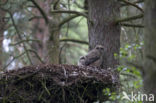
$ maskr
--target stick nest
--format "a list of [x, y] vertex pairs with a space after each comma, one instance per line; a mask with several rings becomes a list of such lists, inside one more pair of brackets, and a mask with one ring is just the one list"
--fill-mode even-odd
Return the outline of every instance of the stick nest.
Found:
[[95, 67], [82, 67], [71, 65], [39, 65], [35, 66], [29, 66], [21, 68], [14, 70], [8, 71], [4, 73], [0, 74], [0, 102], [7, 103], [61, 103], [92, 103], [96, 101], [104, 101], [108, 100], [109, 96], [104, 94], [103, 90], [109, 87], [111, 91], [114, 91], [118, 89], [118, 75], [119, 74], [114, 71], [99, 68]]

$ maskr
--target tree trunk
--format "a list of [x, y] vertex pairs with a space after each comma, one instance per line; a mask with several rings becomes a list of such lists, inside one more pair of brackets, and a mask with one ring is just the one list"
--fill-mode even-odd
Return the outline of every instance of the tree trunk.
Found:
[[[49, 62], [55, 64], [59, 64], [59, 38], [60, 30], [59, 26], [60, 20], [60, 14], [59, 14], [55, 13], [57, 14], [53, 14], [51, 15], [52, 19], [48, 22], [50, 22], [49, 25], [49, 31], [50, 35], [49, 39], [47, 43], [48, 53], [49, 58]], [[53, 5], [54, 3], [53, 8], [54, 10], [59, 9], [59, 0], [53, 0]]]
[[144, 73], [143, 77], [144, 81], [144, 89], [147, 94], [154, 94], [156, 97], [156, 0], [146, 0], [145, 5], [146, 5], [145, 12], [145, 35], [144, 40], [145, 44], [144, 55]]
[[118, 2], [114, 0], [88, 0], [88, 4], [89, 20], [88, 24], [89, 34], [89, 48], [90, 50], [94, 48], [97, 44], [103, 45], [105, 50], [104, 52], [103, 59], [103, 67], [105, 68], [109, 67], [113, 67], [119, 64], [119, 60], [114, 57], [114, 53], [119, 54], [120, 46], [120, 27], [119, 25], [115, 25], [115, 21], [119, 16], [120, 12], [119, 7], [119, 2]]
[[53, 17], [54, 17], [53, 20], [50, 21], [49, 29], [50, 37], [48, 43], [47, 41], [48, 54], [49, 58], [49, 62], [55, 64], [59, 64], [59, 36], [60, 32], [58, 26], [60, 20], [59, 17], [60, 17], [59, 14], [54, 14]]

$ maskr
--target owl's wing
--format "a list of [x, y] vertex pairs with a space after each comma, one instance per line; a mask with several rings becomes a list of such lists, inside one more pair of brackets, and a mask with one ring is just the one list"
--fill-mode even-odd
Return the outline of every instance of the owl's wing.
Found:
[[93, 51], [91, 52], [87, 55], [86, 56], [85, 65], [87, 65], [87, 66], [95, 62], [100, 59], [100, 56], [98, 52], [97, 51]]
[[87, 66], [95, 62], [101, 58], [97, 57], [94, 57], [92, 58], [91, 58], [85, 61], [85, 65], [87, 65]]

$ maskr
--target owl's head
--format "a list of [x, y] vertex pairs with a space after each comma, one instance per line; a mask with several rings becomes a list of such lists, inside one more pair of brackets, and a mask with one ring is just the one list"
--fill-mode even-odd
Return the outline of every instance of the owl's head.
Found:
[[104, 50], [104, 46], [100, 45], [96, 45], [95, 49], [101, 52], [105, 51]]
[[84, 66], [85, 64], [85, 56], [81, 56], [78, 62], [78, 66]]
[[80, 60], [85, 60], [85, 58], [86, 57], [82, 56], [81, 55]]

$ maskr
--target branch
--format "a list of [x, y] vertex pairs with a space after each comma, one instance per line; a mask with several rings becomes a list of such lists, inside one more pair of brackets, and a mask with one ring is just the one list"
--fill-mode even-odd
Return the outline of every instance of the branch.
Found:
[[141, 3], [145, 1], [146, 0], [140, 0], [133, 2], [136, 4], [137, 3]]
[[37, 2], [34, 1], [36, 0], [28, 0], [30, 1], [35, 5], [43, 17], [46, 23], [48, 24], [48, 20], [49, 22], [47, 15], [46, 14], [43, 10], [37, 3]]
[[4, 70], [16, 59], [17, 59], [25, 54], [27, 52], [23, 52], [23, 53], [17, 56], [13, 57], [13, 58], [8, 64], [3, 67], [3, 71]]
[[146, 74], [145, 73], [144, 68], [141, 64], [137, 63], [129, 62], [127, 60], [126, 64], [132, 66], [136, 67], [137, 69], [141, 71], [142, 75]]
[[140, 10], [140, 11], [144, 13], [143, 9], [141, 8], [137, 5], [126, 0], [119, 0], [127, 4], [135, 7]]
[[[133, 2], [133, 4], [141, 3], [145, 1], [143, 0], [140, 0]], [[129, 6], [129, 4], [121, 4], [121, 7], [125, 6]]]
[[54, 10], [58, 9], [58, 5], [60, 1], [61, 0], [54, 0], [53, 8]]
[[65, 39], [60, 39], [60, 42], [71, 42], [83, 44], [87, 45], [90, 44], [86, 41], [79, 40], [73, 39], [63, 38]]
[[74, 2], [78, 8], [83, 9], [85, 8], [82, 6], [75, 0]]
[[150, 59], [156, 63], [156, 57], [155, 57], [151, 55], [147, 55], [146, 57]]
[[[82, 12], [78, 12], [78, 11], [71, 11], [70, 9], [68, 12], [67, 10], [54, 10], [54, 11], [51, 11], [51, 13], [70, 13], [70, 14], [76, 14], [69, 17], [63, 20], [59, 25], [60, 28], [62, 25], [64, 25], [66, 22], [68, 22], [74, 18], [79, 16], [82, 16], [89, 20], [89, 22], [91, 22], [92, 23], [92, 21], [88, 18], [87, 14], [85, 14], [85, 12], [83, 13]], [[86, 13], [87, 13], [87, 12]]]
[[130, 24], [120, 23], [121, 26], [132, 27], [144, 28], [144, 25], [134, 24]]
[[64, 13], [75, 14], [83, 16], [87, 18], [89, 17], [84, 13], [76, 11], [68, 10], [70, 11], [64, 10], [53, 10], [55, 11], [51, 11], [51, 13]]
[[[15, 29], [18, 36], [21, 41], [22, 39], [21, 35], [15, 23], [12, 13], [8, 11], [9, 14], [11, 18], [12, 23]], [[27, 56], [30, 63], [33, 64], [31, 60], [28, 52], [27, 53], [27, 49], [25, 43], [23, 43], [23, 47], [25, 51]]]
[[36, 8], [36, 6], [32, 5], [27, 5], [27, 7], [34, 8]]
[[120, 75], [127, 76], [128, 77], [132, 77], [136, 79], [137, 77], [137, 76], [129, 72], [121, 72]]
[[139, 64], [131, 62], [126, 62], [126, 64], [133, 66], [141, 70], [143, 70], [143, 66]]
[[17, 75], [18, 79], [12, 82], [15, 84], [19, 83], [19, 82], [28, 78], [30, 78], [39, 72], [41, 70], [38, 70], [30, 74], [28, 74], [21, 76], [18, 75], [18, 77]]
[[44, 17], [40, 16], [35, 16], [33, 17], [32, 17], [28, 20], [31, 21], [34, 19], [42, 19]]
[[42, 64], [45, 64], [45, 62], [43, 61], [35, 50], [30, 49], [27, 51], [32, 52], [33, 52]]
[[138, 19], [143, 18], [144, 14], [140, 14], [135, 16], [134, 16], [121, 19], [115, 21], [116, 25], [117, 24], [121, 22], [125, 22]]
[[81, 15], [73, 15], [71, 16], [70, 16], [66, 18], [59, 24], [59, 28], [66, 23], [75, 18]]
[[43, 62], [42, 60], [39, 56], [36, 51], [30, 49], [26, 51], [17, 56], [13, 57], [13, 59], [5, 66], [4, 66], [3, 70], [4, 70], [16, 59], [17, 59], [22, 56], [26, 53], [29, 52], [33, 52], [37, 57], [40, 61], [40, 62], [44, 64], [44, 60]]
[[32, 41], [36, 42], [40, 42], [40, 40], [35, 39], [37, 40], [33, 39], [29, 39], [27, 40], [22, 40], [18, 42], [13, 44], [9, 44], [9, 46], [13, 46], [18, 45], [24, 42]]

